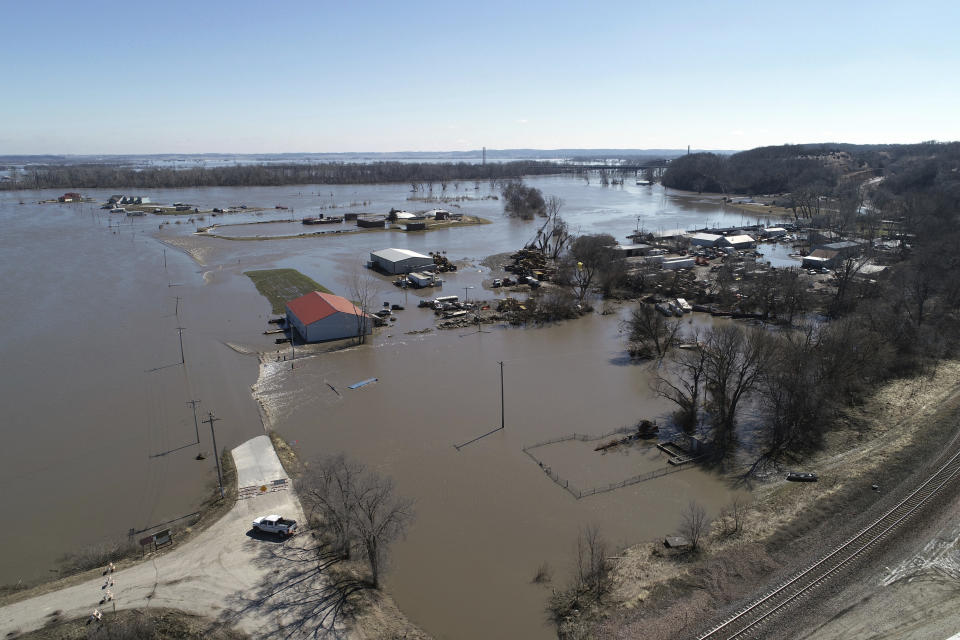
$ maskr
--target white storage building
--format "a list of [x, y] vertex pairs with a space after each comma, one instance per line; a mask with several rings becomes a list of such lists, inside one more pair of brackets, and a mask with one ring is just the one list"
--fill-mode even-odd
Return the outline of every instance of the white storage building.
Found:
[[286, 305], [288, 324], [296, 329], [305, 342], [318, 342], [359, 336], [361, 331], [365, 334], [372, 333], [373, 319], [370, 315], [365, 314], [349, 300], [337, 295], [315, 291], [290, 301]]
[[755, 243], [755, 239], [748, 235], [742, 234], [744, 235], [731, 235], [722, 237], [719, 246], [729, 246], [735, 249], [747, 249], [753, 247]]
[[690, 244], [694, 246], [711, 246], [709, 247], [717, 246], [718, 241], [720, 241], [723, 236], [701, 232], [692, 234], [689, 236]]
[[407, 249], [389, 248], [370, 253], [370, 260], [371, 266], [389, 274], [401, 274], [415, 271], [432, 270], [435, 266], [433, 258]]

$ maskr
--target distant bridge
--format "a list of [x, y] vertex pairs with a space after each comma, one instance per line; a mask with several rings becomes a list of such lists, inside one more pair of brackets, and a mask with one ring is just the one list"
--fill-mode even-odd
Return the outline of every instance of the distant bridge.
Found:
[[570, 162], [562, 163], [557, 165], [561, 172], [605, 171], [630, 172], [639, 173], [646, 170], [654, 171], [654, 175], [660, 175], [665, 171], [671, 160], [665, 159], [640, 163], [631, 162], [615, 163], [606, 163], [602, 164], [586, 162]]

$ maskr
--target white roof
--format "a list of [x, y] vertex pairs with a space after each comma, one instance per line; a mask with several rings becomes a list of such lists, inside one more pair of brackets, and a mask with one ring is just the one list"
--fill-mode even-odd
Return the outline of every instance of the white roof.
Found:
[[690, 238], [710, 242], [715, 242], [721, 238], [722, 236], [714, 234], [704, 233], [695, 233], [690, 235]]
[[733, 235], [731, 236], [726, 236], [726, 240], [731, 244], [746, 243], [751, 243], [755, 242], [754, 238], [748, 235]]
[[766, 232], [782, 232], [780, 231], [786, 232], [786, 229], [782, 227], [770, 227], [765, 229]]
[[395, 212], [396, 219], [411, 219], [415, 217], [415, 214], [408, 212], [404, 211]]
[[417, 258], [430, 261], [434, 260], [430, 256], [418, 253], [407, 249], [392, 248], [388, 248], [371, 253], [371, 255], [391, 262], [398, 262], [412, 258]]

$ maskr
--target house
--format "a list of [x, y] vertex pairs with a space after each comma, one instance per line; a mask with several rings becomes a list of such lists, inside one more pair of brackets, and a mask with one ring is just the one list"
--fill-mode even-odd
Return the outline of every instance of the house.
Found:
[[692, 246], [706, 246], [713, 247], [718, 245], [723, 236], [701, 232], [692, 234], [688, 237]]
[[432, 270], [436, 267], [432, 256], [425, 255], [406, 249], [389, 248], [370, 253], [370, 266], [389, 274], [399, 274], [425, 270]]
[[364, 313], [347, 299], [333, 294], [315, 291], [290, 301], [286, 305], [286, 314], [288, 325], [295, 329], [305, 342], [317, 342], [347, 338], [372, 333], [373, 317]]
[[82, 200], [81, 194], [76, 192], [67, 192], [58, 198], [58, 202], [78, 202]]
[[738, 250], [748, 249], [754, 246], [756, 240], [752, 237], [744, 234], [745, 235], [737, 235], [723, 236], [718, 243], [718, 246], [728, 246]]
[[768, 238], [779, 238], [787, 235], [787, 230], [782, 227], [770, 227], [761, 230], [762, 235]]
[[449, 215], [449, 211], [442, 209], [435, 209], [426, 212], [426, 217], [434, 219], [439, 221], [448, 219]]

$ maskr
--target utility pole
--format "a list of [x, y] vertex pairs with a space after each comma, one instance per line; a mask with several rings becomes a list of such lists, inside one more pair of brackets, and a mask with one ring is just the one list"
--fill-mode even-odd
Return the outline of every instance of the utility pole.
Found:
[[221, 498], [225, 497], [224, 495], [221, 470], [219, 460], [219, 455], [216, 444], [214, 426], [214, 422], [221, 419], [214, 417], [213, 412], [208, 412], [208, 419], [202, 422], [210, 424], [214, 453], [218, 477], [218, 481]]
[[501, 430], [505, 428], [505, 419], [504, 398], [504, 394], [503, 361], [499, 361], [500, 368], [501, 388]]
[[165, 272], [167, 269], [167, 263], [166, 250], [164, 247], [163, 252], [164, 262], [164, 266]]
[[175, 314], [178, 319], [179, 319], [179, 302], [181, 298], [180, 296], [175, 297], [176, 301]]
[[179, 335], [180, 346], [181, 356], [181, 364], [185, 364], [184, 349], [183, 351], [182, 333], [183, 327], [178, 326], [177, 328]]
[[200, 400], [191, 400], [186, 403], [192, 407], [194, 420], [195, 424], [196, 440], [198, 447], [198, 453], [196, 457], [197, 460], [204, 460], [203, 454], [199, 452], [199, 445], [200, 443], [199, 438], [198, 421], [196, 409], [196, 405], [200, 403]]

